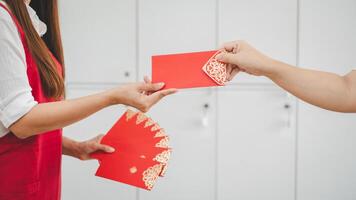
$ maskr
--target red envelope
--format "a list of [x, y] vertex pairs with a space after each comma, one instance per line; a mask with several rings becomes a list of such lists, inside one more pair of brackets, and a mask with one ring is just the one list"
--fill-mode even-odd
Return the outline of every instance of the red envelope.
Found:
[[150, 190], [152, 189], [157, 179], [162, 172], [163, 165], [159, 162], [140, 157], [122, 153], [116, 153], [115, 156], [107, 157], [100, 161], [100, 166], [97, 170], [96, 175], [101, 177], [135, 186], [143, 189]]
[[215, 51], [209, 51], [177, 54], [161, 55], [152, 56], [152, 82], [156, 83], [159, 82], [165, 82], [165, 88], [190, 88], [203, 87], [218, 86], [222, 85], [222, 84], [213, 79], [214, 75], [210, 76], [203, 69], [206, 64], [211, 61], [218, 51], [214, 50]]
[[164, 147], [162, 148], [168, 147], [169, 138], [161, 127], [151, 119], [146, 116], [142, 113], [136, 113], [132, 111], [128, 110], [109, 131], [106, 135], [102, 140], [101, 143], [109, 145], [122, 144], [131, 144], [133, 143], [142, 148], [144, 146], [149, 146]]
[[116, 151], [110, 154], [102, 152], [96, 152], [91, 154], [91, 157], [99, 160], [100, 164], [96, 174], [98, 176], [128, 184], [145, 189], [151, 190], [158, 176], [163, 176], [167, 168], [168, 161], [172, 150], [168, 146], [169, 139], [162, 128], [151, 119], [142, 113], [132, 111], [128, 110], [114, 125], [110, 130], [103, 138], [101, 143], [114, 147]]

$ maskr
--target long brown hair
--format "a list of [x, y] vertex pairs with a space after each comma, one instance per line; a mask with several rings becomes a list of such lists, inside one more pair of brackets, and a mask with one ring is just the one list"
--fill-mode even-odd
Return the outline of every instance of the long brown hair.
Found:
[[33, 9], [35, 10], [39, 17], [47, 26], [47, 33], [41, 38], [34, 27], [26, 7], [24, 0], [4, 0], [18, 20], [23, 29], [24, 30], [28, 47], [36, 62], [40, 74], [42, 87], [45, 95], [48, 97], [59, 99], [64, 95], [64, 67], [63, 70], [63, 74], [59, 74], [57, 67], [48, 50], [48, 48], [62, 66], [64, 66], [64, 62], [62, 45], [59, 25], [58, 4], [57, 0], [32, 0], [30, 4]]

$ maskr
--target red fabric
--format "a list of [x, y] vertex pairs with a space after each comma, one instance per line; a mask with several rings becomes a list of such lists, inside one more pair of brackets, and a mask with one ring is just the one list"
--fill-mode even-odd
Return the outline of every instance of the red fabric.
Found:
[[[60, 200], [61, 166], [62, 144], [62, 135], [61, 130], [56, 130], [23, 139], [18, 139], [14, 134], [10, 133], [0, 139], [0, 200]], [[40, 103], [50, 102], [54, 100], [46, 98], [42, 90], [39, 72], [34, 59], [29, 50], [26, 42], [25, 35], [17, 20], [1, 2], [0, 6], [9, 12], [18, 29], [26, 55], [27, 69], [27, 73], [32, 92], [34, 99]], [[57, 61], [59, 69], [62, 69]], [[56, 59], [52, 56], [54, 60]]]

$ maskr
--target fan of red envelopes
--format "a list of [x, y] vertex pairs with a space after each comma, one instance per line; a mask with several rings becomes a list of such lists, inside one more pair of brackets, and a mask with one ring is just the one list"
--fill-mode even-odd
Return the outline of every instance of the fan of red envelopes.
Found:
[[94, 152], [91, 156], [99, 160], [100, 165], [95, 175], [105, 178], [131, 185], [148, 190], [152, 189], [158, 177], [163, 176], [167, 168], [167, 164], [172, 150], [168, 146], [169, 138], [161, 127], [150, 118], [140, 112], [136, 112], [129, 110], [127, 110], [118, 121], [103, 138], [101, 142], [103, 144], [109, 145], [115, 148], [115, 152], [110, 154], [102, 152]]

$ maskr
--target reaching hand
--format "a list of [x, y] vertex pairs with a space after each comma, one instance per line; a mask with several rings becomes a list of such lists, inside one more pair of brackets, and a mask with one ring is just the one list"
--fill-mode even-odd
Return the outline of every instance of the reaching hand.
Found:
[[252, 75], [260, 76], [263, 75], [267, 75], [271, 72], [272, 68], [272, 64], [273, 60], [267, 56], [263, 54], [254, 48], [246, 42], [242, 41], [235, 41], [224, 44], [222, 48], [222, 53], [218, 54], [216, 58], [220, 61], [228, 64], [227, 70], [228, 74], [228, 80], [231, 80], [238, 72], [242, 71]]
[[149, 83], [137, 83], [125, 85], [121, 87], [110, 90], [109, 94], [112, 98], [115, 104], [119, 103], [134, 107], [143, 112], [147, 112], [148, 110], [165, 96], [173, 94], [177, 92], [177, 89], [170, 89], [160, 90], [164, 87], [164, 83], [154, 83], [147, 82]]
[[95, 152], [98, 151], [103, 151], [107, 153], [111, 153], [115, 151], [115, 149], [111, 147], [106, 145], [100, 144], [100, 142], [104, 135], [99, 135], [87, 141], [77, 143], [76, 148], [75, 146], [74, 156], [81, 160], [88, 160], [92, 159], [90, 156], [90, 154]]

